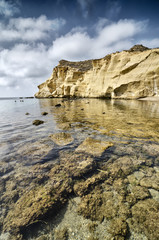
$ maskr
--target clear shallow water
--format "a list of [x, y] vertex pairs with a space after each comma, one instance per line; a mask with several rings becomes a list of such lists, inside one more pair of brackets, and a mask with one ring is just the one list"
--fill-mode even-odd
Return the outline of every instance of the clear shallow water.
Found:
[[[46, 178], [48, 169], [58, 162], [59, 162], [61, 153], [73, 154], [74, 150], [88, 137], [104, 141], [110, 141], [114, 145], [100, 157], [96, 160], [115, 161], [120, 157], [127, 156], [137, 159], [155, 160], [159, 154], [159, 106], [158, 102], [139, 101], [113, 101], [94, 99], [79, 99], [75, 100], [59, 99], [24, 99], [23, 102], [18, 99], [11, 99], [9, 100], [0, 100], [0, 178], [1, 176], [0, 187], [2, 200], [1, 201], [1, 223], [4, 220], [8, 212], [9, 208], [14, 208], [14, 204], [23, 194], [23, 192], [35, 187], [40, 179], [44, 174]], [[69, 144], [64, 146], [59, 144], [51, 139], [50, 135], [59, 132], [65, 132], [70, 133], [74, 140]], [[44, 124], [37, 126], [31, 124], [36, 119], [44, 120]], [[43, 164], [48, 162], [48, 168], [35, 169], [37, 164]], [[49, 113], [45, 117], [40, 114], [45, 111]], [[157, 163], [153, 161], [153, 167], [158, 167]], [[60, 107], [54, 106], [60, 102]], [[29, 115], [25, 115], [28, 111]]]
[[[27, 144], [33, 146], [34, 142], [46, 140], [50, 134], [63, 130], [67, 131], [68, 130], [74, 135], [75, 141], [79, 142], [88, 135], [92, 134], [97, 138], [112, 139], [117, 141], [131, 138], [131, 140], [143, 140], [158, 141], [159, 137], [159, 125], [158, 121], [159, 117], [159, 109], [158, 102], [136, 101], [109, 101], [93, 99], [84, 99], [62, 102], [62, 99], [25, 99], [23, 103], [19, 99], [13, 100], [0, 100], [0, 153], [1, 161], [4, 159], [10, 161], [11, 157], [15, 158], [19, 151], [24, 149]], [[36, 119], [40, 119], [46, 122], [44, 124], [36, 127], [32, 125], [32, 121]], [[45, 111], [49, 113], [47, 116], [42, 116], [41, 113]], [[58, 103], [62, 103], [62, 107], [54, 107]], [[29, 115], [25, 115], [28, 111]], [[69, 123], [71, 127], [67, 126]]]

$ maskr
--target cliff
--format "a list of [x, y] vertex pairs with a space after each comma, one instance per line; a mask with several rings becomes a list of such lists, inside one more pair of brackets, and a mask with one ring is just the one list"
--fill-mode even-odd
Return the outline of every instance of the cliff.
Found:
[[39, 92], [35, 94], [35, 97], [97, 97], [114, 98], [135, 99], [143, 97], [158, 95], [159, 81], [159, 49], [149, 49], [141, 45], [136, 45], [129, 50], [127, 50], [110, 54], [101, 59], [91, 60], [76, 62], [72, 62], [61, 60], [58, 65], [53, 70], [52, 76], [45, 82], [38, 86]]

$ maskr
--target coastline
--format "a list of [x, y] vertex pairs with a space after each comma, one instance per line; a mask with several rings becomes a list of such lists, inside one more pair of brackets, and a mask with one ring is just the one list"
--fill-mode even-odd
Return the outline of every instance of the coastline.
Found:
[[140, 98], [137, 100], [146, 101], [159, 101], [159, 96], [154, 96], [150, 97]]

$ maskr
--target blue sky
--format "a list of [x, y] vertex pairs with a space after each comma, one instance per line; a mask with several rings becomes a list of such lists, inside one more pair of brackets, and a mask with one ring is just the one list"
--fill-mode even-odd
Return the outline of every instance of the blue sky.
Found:
[[37, 86], [51, 76], [53, 67], [55, 67], [60, 59], [66, 59], [72, 61], [103, 57], [107, 54], [113, 52], [128, 49], [135, 44], [142, 44], [150, 48], [159, 47], [159, 0], [142, 0], [138, 1], [124, 0], [44, 0], [37, 1], [23, 0], [0, 0], [0, 97], [27, 96], [32, 96], [38, 91]]

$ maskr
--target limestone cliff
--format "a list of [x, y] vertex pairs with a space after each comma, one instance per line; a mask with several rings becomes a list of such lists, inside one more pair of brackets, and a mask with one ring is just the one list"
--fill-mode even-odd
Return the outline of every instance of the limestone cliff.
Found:
[[54, 68], [52, 75], [47, 81], [38, 86], [39, 92], [35, 94], [35, 97], [98, 97], [115, 98], [134, 99], [142, 97], [153, 96], [159, 94], [158, 87], [159, 89], [159, 49], [149, 49], [141, 45], [136, 45], [129, 50], [110, 54], [105, 57], [100, 59], [77, 62], [71, 62], [63, 60], [60, 61], [58, 66]]

